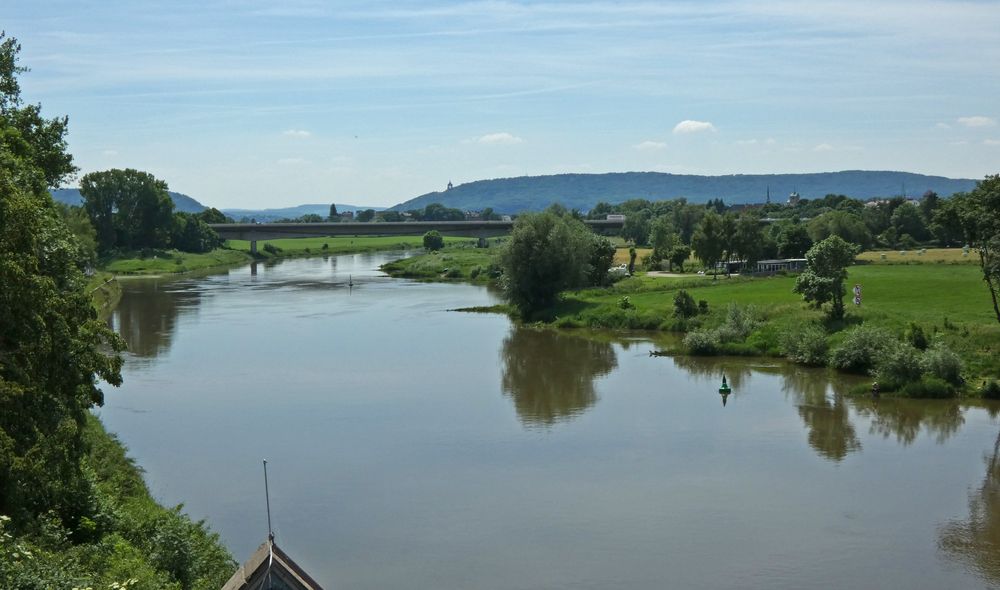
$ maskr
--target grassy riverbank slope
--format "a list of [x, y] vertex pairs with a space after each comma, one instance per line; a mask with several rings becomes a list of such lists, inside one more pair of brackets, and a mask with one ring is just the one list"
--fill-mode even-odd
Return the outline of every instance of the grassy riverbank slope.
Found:
[[218, 590], [235, 570], [236, 564], [229, 553], [205, 523], [192, 521], [180, 508], [166, 508], [155, 502], [143, 480], [141, 470], [126, 454], [126, 450], [116, 437], [106, 432], [96, 417], [89, 416], [84, 439], [88, 449], [83, 465], [88, 477], [87, 495], [79, 500], [89, 507], [89, 514], [74, 526], [52, 517], [42, 519], [28, 530], [11, 531], [6, 517], [0, 517], [0, 587], [22, 590], [46, 590], [56, 588], [128, 588], [132, 590]]

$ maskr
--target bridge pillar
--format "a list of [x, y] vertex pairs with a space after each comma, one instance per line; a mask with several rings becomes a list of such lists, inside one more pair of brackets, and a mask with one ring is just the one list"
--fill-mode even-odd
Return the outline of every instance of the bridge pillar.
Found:
[[255, 240], [250, 240], [250, 253], [255, 256], [258, 252], [257, 247], [257, 241]]

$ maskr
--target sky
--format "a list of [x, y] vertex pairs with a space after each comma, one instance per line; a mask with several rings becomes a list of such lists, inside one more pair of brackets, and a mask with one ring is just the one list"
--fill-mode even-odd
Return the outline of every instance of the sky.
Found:
[[22, 43], [22, 95], [49, 116], [69, 115], [69, 145], [81, 173], [127, 167], [147, 171], [208, 206], [258, 208], [332, 202], [387, 207], [421, 194], [478, 179], [573, 172], [652, 171], [692, 174], [788, 173], [854, 169], [896, 170], [975, 179], [1000, 171], [1000, 2], [939, 0], [599, 1], [508, 2], [251, 0], [90, 1], [0, 0], [0, 27]]

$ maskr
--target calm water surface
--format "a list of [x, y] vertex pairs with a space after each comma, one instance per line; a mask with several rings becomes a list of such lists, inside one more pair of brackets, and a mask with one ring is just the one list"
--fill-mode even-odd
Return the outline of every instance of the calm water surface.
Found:
[[[956, 403], [848, 400], [839, 394], [849, 385], [827, 374], [760, 361], [650, 357], [654, 344], [640, 340], [611, 343], [513, 326], [504, 316], [448, 312], [497, 300], [485, 288], [391, 280], [376, 270], [390, 254], [295, 260], [201, 278], [128, 281], [113, 323], [130, 344], [123, 388], [109, 391], [100, 416], [131, 448], [157, 497], [208, 520], [241, 562], [267, 535], [260, 459], [268, 458], [273, 516], [278, 542], [328, 589], [736, 588], [1000, 588], [1000, 408]], [[717, 390], [723, 371], [735, 389], [725, 408]]]

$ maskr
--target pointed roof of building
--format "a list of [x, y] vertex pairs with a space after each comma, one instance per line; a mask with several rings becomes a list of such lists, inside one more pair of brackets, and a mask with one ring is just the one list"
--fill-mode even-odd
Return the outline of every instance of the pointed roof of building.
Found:
[[321, 586], [313, 579], [270, 539], [263, 543], [247, 561], [241, 565], [221, 590], [322, 590]]

